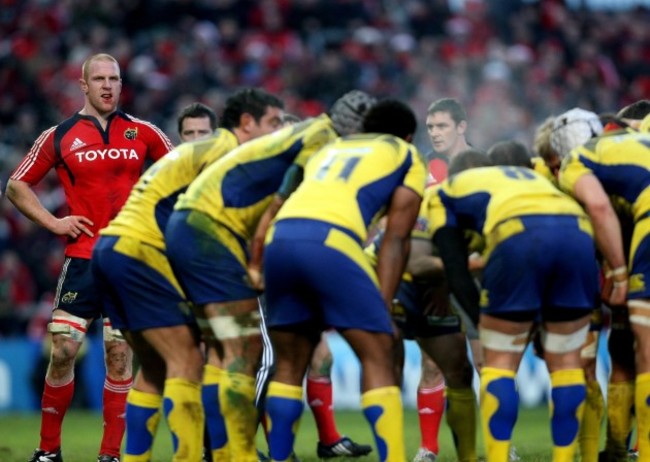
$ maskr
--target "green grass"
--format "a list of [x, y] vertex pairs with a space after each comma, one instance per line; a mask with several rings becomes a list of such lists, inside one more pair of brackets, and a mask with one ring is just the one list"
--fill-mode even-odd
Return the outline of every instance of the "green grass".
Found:
[[[96, 456], [101, 436], [101, 415], [97, 413], [71, 411], [64, 421], [63, 442], [63, 453], [65, 462], [91, 462]], [[0, 462], [25, 462], [38, 443], [40, 414], [0, 414]], [[547, 408], [542, 407], [530, 409], [521, 409], [513, 437], [513, 441], [523, 461], [530, 462], [543, 462], [550, 461], [551, 448]], [[337, 411], [336, 415], [339, 431], [349, 436], [356, 441], [371, 444], [373, 440], [368, 426], [360, 411]], [[296, 452], [303, 462], [318, 462], [315, 454], [317, 435], [313, 419], [309, 412], [304, 413], [296, 443]], [[408, 409], [405, 414], [405, 441], [409, 461], [417, 451], [420, 439], [416, 412]], [[159, 429], [158, 436], [155, 444], [153, 462], [167, 462], [171, 460], [171, 442], [164, 422]], [[449, 429], [444, 424], [440, 436], [441, 452], [439, 462], [451, 462], [456, 460]], [[374, 453], [357, 461], [375, 461], [376, 457]], [[259, 448], [267, 449], [262, 436], [258, 435]], [[479, 447], [482, 454], [482, 441], [479, 436]]]

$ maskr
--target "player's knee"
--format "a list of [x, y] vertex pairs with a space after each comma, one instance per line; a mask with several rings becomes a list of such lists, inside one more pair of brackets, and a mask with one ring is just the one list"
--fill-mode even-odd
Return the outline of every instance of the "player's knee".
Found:
[[444, 378], [441, 370], [434, 363], [430, 363], [428, 367], [423, 364], [419, 386], [421, 388], [431, 388], [436, 386], [443, 382]]
[[309, 376], [313, 378], [316, 377], [329, 377], [330, 375], [333, 363], [333, 357], [331, 352], [328, 347], [322, 348], [320, 344], [314, 352], [310, 363]]
[[107, 375], [117, 380], [125, 380], [131, 377], [132, 373], [132, 363], [133, 355], [131, 350], [127, 343], [122, 341], [104, 342], [105, 350], [105, 360]]
[[193, 372], [196, 371], [200, 372], [203, 368], [204, 360], [203, 356], [198, 348], [191, 348], [186, 351], [179, 360], [179, 364], [189, 371]]
[[444, 372], [444, 379], [447, 385], [453, 388], [461, 388], [470, 387], [472, 383], [474, 371], [472, 365], [466, 356], [464, 359], [453, 364], [449, 370]]
[[49, 370], [52, 375], [62, 376], [71, 373], [74, 367], [78, 345], [75, 345], [72, 341], [68, 340], [66, 341], [53, 342], [50, 358]]

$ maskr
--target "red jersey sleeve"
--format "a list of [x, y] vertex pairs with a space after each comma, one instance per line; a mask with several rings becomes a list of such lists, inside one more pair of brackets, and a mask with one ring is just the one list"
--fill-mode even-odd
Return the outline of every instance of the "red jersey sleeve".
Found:
[[129, 115], [133, 120], [138, 122], [143, 128], [144, 141], [148, 147], [147, 158], [155, 161], [159, 159], [169, 152], [173, 150], [174, 146], [168, 137], [160, 128], [153, 124], [144, 120], [135, 118]]
[[26, 182], [32, 185], [36, 184], [56, 165], [56, 157], [53, 140], [56, 126], [42, 132], [28, 153], [12, 173], [9, 179]]

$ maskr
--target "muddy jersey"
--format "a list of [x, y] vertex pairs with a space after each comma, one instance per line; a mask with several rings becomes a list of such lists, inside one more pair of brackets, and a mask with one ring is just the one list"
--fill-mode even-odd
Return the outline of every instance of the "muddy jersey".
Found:
[[238, 146], [238, 139], [230, 130], [218, 129], [212, 137], [188, 143], [182, 144], [151, 166], [142, 176], [133, 189], [126, 203], [120, 212], [102, 232], [103, 235], [128, 236], [151, 245], [161, 250], [165, 250], [164, 231], [178, 197], [203, 170]]

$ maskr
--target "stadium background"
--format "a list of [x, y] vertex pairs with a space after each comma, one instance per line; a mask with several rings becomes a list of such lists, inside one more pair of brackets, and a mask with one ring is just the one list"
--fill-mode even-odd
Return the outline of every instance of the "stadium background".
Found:
[[[283, 97], [287, 111], [306, 117], [320, 113], [346, 90], [357, 87], [377, 96], [399, 97], [409, 102], [423, 122], [428, 104], [439, 97], [454, 96], [467, 107], [469, 118], [468, 141], [481, 150], [497, 141], [515, 138], [530, 146], [535, 127], [548, 116], [578, 106], [598, 112], [610, 112], [650, 94], [650, 12], [647, 0], [552, 0], [530, 1], [504, 0], [161, 0], [0, 0], [0, 179], [3, 183], [41, 131], [68, 117], [83, 104], [77, 81], [82, 61], [91, 53], [108, 52], [120, 60], [124, 84], [121, 109], [160, 125], [176, 142], [176, 113], [186, 104], [198, 99], [219, 111], [230, 91], [243, 86], [260, 86]], [[0, 411], [37, 409], [45, 334], [53, 290], [63, 259], [63, 242], [21, 217], [7, 200], [0, 201]], [[337, 358], [334, 375], [337, 406], [358, 404], [357, 365], [346, 346], [337, 337], [331, 342]], [[77, 399], [80, 406], [98, 407], [101, 396], [101, 350], [95, 335], [79, 368], [85, 384]], [[548, 376], [544, 368], [529, 354], [519, 375], [523, 402], [530, 406], [544, 400]], [[53, 212], [63, 213], [64, 196], [52, 174], [36, 188], [42, 202]], [[411, 405], [419, 373], [417, 350], [409, 345], [405, 400]], [[415, 142], [424, 152], [430, 148], [422, 122]], [[607, 376], [607, 363], [598, 368], [601, 381]]]

